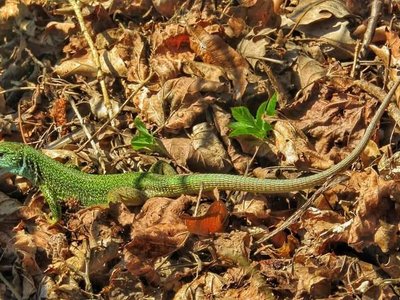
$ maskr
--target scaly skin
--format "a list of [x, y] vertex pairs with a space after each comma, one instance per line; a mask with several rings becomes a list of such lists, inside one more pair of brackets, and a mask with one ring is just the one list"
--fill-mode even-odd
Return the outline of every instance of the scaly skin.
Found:
[[39, 151], [20, 143], [4, 142], [0, 143], [0, 167], [11, 173], [25, 177], [39, 187], [48, 202], [52, 214], [53, 222], [58, 221], [61, 215], [59, 202], [68, 199], [76, 199], [86, 206], [107, 204], [112, 201], [122, 201], [131, 205], [140, 205], [148, 198], [158, 196], [174, 197], [183, 194], [192, 194], [197, 193], [201, 190], [208, 191], [218, 188], [222, 190], [231, 190], [270, 194], [282, 193], [310, 188], [322, 183], [331, 176], [343, 170], [356, 160], [367, 144], [375, 128], [400, 82], [398, 80], [382, 102], [366, 130], [364, 135], [357, 146], [344, 160], [324, 171], [307, 177], [292, 179], [261, 179], [245, 177], [235, 175], [217, 174], [163, 175], [151, 173], [132, 173], [105, 175], [99, 175], [87, 174], [64, 165], [46, 156]]

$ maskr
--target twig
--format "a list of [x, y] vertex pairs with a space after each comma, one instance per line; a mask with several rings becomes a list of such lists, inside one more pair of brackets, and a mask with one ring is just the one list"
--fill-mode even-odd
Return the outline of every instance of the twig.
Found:
[[120, 107], [119, 110], [96, 131], [91, 138], [90, 138], [85, 142], [83, 144], [80, 148], [76, 151], [77, 153], [83, 150], [85, 146], [95, 138], [111, 121], [118, 116], [118, 115], [122, 110], [128, 103], [140, 90], [152, 77], [153, 76], [153, 72], [150, 73], [150, 74], [137, 88], [125, 101]]
[[[353, 84], [359, 87], [376, 98], [380, 101], [386, 97], [386, 93], [381, 89], [375, 85], [369, 82], [362, 80], [357, 80], [353, 82]], [[400, 125], [400, 110], [395, 103], [391, 102], [388, 106], [387, 111], [389, 115], [395, 122], [399, 127]]]
[[[278, 227], [271, 231], [255, 242], [257, 245], [269, 239], [292, 224], [304, 214], [306, 210], [310, 207], [315, 200], [319, 196], [328, 189], [348, 179], [348, 176], [342, 175], [337, 176], [330, 179], [320, 188], [314, 193], [312, 197], [307, 200], [297, 211], [282, 223]], [[265, 247], [260, 247], [262, 248], [257, 249], [256, 254], [263, 250]]]
[[350, 75], [351, 78], [355, 78], [356, 72], [359, 66], [359, 54], [361, 49], [361, 45], [360, 40], [357, 40], [353, 57], [353, 62], [352, 69]]
[[82, 117], [79, 112], [78, 108], [77, 108], [75, 103], [68, 95], [67, 98], [78, 119], [85, 134], [90, 141], [92, 147], [96, 154], [98, 158], [101, 170], [101, 171], [105, 171], [105, 166], [103, 158], [102, 159], [103, 156], [100, 149], [98, 147], [94, 141], [92, 136], [90, 132], [86, 126]]
[[366, 31], [364, 35], [360, 52], [360, 56], [359, 58], [361, 59], [365, 57], [367, 52], [367, 49], [372, 40], [373, 36], [375, 32], [376, 26], [379, 19], [382, 7], [382, 0], [374, 0], [371, 5], [371, 9], [370, 18], [369, 18]]
[[101, 90], [103, 95], [104, 103], [108, 113], [110, 120], [113, 114], [111, 101], [110, 101], [109, 97], [104, 78], [104, 74], [101, 68], [100, 58], [98, 52], [90, 35], [85, 25], [82, 14], [80, 8], [80, 1], [72, 0], [68, 0], [70, 4], [71, 4], [73, 8], [83, 34], [89, 46], [93, 60], [96, 65], [97, 69], [97, 78], [100, 84]]

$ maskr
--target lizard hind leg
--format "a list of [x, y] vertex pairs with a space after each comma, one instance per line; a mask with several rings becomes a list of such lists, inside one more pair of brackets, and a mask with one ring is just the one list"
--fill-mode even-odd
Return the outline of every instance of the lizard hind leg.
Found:
[[148, 198], [146, 194], [142, 191], [141, 190], [130, 187], [120, 187], [112, 190], [107, 194], [107, 199], [108, 203], [112, 202], [116, 202], [120, 201], [127, 205], [134, 206], [138, 206], [143, 204], [147, 199]]
[[49, 223], [54, 224], [56, 223], [60, 220], [61, 216], [61, 207], [56, 196], [47, 185], [42, 185], [41, 184], [40, 189], [43, 195], [49, 206], [51, 213], [51, 217], [46, 216], [49, 222]]

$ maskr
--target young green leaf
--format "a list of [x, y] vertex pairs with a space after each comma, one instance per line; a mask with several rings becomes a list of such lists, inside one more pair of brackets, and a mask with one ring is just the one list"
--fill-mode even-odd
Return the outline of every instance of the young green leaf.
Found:
[[275, 92], [269, 100], [268, 103], [266, 110], [266, 114], [269, 116], [274, 116], [276, 113], [276, 106], [278, 98], [277, 97], [277, 93]]
[[236, 122], [231, 122], [230, 127], [232, 130], [229, 137], [235, 137], [243, 135], [250, 135], [255, 137], [259, 139], [264, 139], [268, 133], [272, 128], [271, 124], [270, 124], [264, 120], [264, 116], [266, 115], [270, 116], [275, 115], [277, 99], [276, 92], [269, 100], [264, 102], [258, 107], [255, 119], [250, 112], [247, 107], [241, 106], [232, 108], [232, 115]]
[[145, 126], [145, 124], [141, 121], [139, 117], [135, 117], [134, 123], [138, 131], [137, 135], [135, 135], [132, 139], [131, 144], [134, 150], [140, 150], [144, 149], [146, 150], [155, 151], [158, 147], [158, 145], [155, 137], [149, 132]]

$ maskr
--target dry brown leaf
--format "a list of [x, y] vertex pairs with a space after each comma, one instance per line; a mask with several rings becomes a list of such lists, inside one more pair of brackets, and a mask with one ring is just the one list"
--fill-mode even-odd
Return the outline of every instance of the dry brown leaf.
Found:
[[270, 217], [270, 209], [268, 209], [268, 204], [265, 198], [265, 196], [261, 195], [255, 195], [247, 194], [242, 201], [234, 206], [234, 209], [232, 214], [240, 217], [242, 216], [246, 218], [251, 225], [260, 225], [266, 219]]
[[185, 61], [183, 62], [182, 63], [182, 69], [186, 74], [191, 75], [211, 81], [218, 82], [226, 82], [227, 80], [225, 73], [220, 67], [213, 65], [195, 61]]
[[[142, 113], [147, 119], [161, 127], [164, 126], [168, 131], [175, 132], [184, 128], [189, 128], [198, 116], [205, 111], [209, 104], [213, 103], [216, 99], [209, 96], [204, 96], [199, 92], [220, 92], [224, 90], [224, 85], [221, 83], [208, 81], [200, 78], [179, 77], [180, 78], [169, 80], [165, 83], [160, 91], [149, 99], [137, 99], [136, 106], [140, 107]], [[169, 111], [169, 117], [166, 116], [166, 110]], [[167, 110], [167, 103], [169, 103], [169, 109]]]
[[206, 273], [197, 278], [191, 282], [183, 285], [180, 288], [176, 293], [173, 299], [177, 300], [196, 299], [204, 297], [204, 295], [220, 295], [222, 292], [225, 285], [225, 281], [222, 277], [215, 273], [211, 272], [206, 272]]
[[246, 61], [242, 56], [227, 44], [226, 44], [224, 40], [217, 35], [211, 35], [199, 25], [195, 26], [190, 28], [190, 39], [191, 47], [196, 54], [202, 58], [203, 62], [221, 67], [226, 73], [228, 77], [232, 81], [234, 89], [233, 93], [233, 97], [236, 101], [241, 98], [245, 91], [247, 86], [247, 75], [250, 71]]
[[296, 7], [289, 17], [296, 22], [300, 21], [299, 25], [306, 25], [317, 22], [334, 17], [338, 19], [345, 18], [350, 15], [343, 1], [337, 0], [332, 0], [326, 1], [316, 0], [306, 1], [302, 0]]
[[5, 194], [1, 192], [0, 193], [0, 222], [1, 222], [8, 218], [19, 210], [21, 206], [20, 202], [15, 199], [9, 197]]
[[318, 85], [314, 85], [311, 91], [303, 97], [291, 105], [284, 109], [285, 113], [296, 117], [299, 121], [292, 120], [293, 126], [306, 131], [311, 137], [317, 141], [315, 147], [316, 152], [331, 159], [336, 163], [344, 158], [356, 146], [375, 111], [376, 99], [372, 98], [367, 94], [355, 89], [351, 92], [345, 88], [349, 88], [347, 80], [338, 80], [323, 88]]
[[389, 197], [397, 191], [400, 187], [396, 182], [392, 181], [384, 182], [380, 180], [376, 173], [371, 171], [362, 183], [359, 192], [360, 193], [356, 209], [356, 215], [349, 231], [349, 236], [348, 243], [358, 251], [360, 251], [372, 244], [378, 246], [385, 253], [395, 249], [398, 242], [397, 230], [400, 222], [400, 218], [394, 203]]

